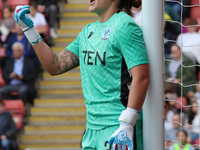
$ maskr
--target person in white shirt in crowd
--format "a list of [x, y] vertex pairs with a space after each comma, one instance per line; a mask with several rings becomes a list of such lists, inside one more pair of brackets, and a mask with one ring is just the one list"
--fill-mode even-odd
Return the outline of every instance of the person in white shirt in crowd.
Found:
[[31, 1], [30, 8], [30, 14], [28, 14], [28, 15], [34, 23], [35, 28], [36, 28], [40, 35], [45, 35], [47, 32], [47, 23], [44, 15], [41, 13], [37, 11], [37, 7], [36, 3], [32, 2]]
[[198, 62], [199, 65], [200, 63], [200, 56], [199, 58], [200, 52], [200, 33], [198, 33], [198, 27], [197, 20], [192, 18], [190, 18], [187, 23], [187, 30], [189, 32], [180, 34], [179, 35], [177, 38], [177, 46], [178, 44], [181, 48], [184, 54], [189, 57], [189, 58], [193, 60], [194, 63]]

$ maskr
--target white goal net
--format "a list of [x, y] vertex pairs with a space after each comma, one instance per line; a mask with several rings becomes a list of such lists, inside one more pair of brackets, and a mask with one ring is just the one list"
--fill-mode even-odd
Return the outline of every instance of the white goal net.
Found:
[[200, 76], [199, 72], [200, 64], [200, 8], [200, 0], [165, 0], [164, 9], [165, 7], [164, 20], [164, 64], [165, 62], [164, 69], [164, 115], [165, 121], [164, 125], [165, 135], [165, 149], [189, 149], [200, 149], [199, 142], [200, 144], [200, 81]]

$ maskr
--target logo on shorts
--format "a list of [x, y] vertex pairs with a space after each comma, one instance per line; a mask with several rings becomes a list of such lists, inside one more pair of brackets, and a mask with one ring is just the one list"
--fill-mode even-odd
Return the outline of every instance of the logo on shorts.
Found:
[[109, 30], [106, 29], [104, 34], [101, 39], [103, 40], [107, 40], [108, 38], [108, 33], [110, 32], [110, 28]]

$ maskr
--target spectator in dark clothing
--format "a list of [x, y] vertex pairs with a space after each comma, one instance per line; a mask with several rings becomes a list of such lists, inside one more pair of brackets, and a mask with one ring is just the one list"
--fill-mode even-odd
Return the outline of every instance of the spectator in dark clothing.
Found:
[[1, 146], [2, 146], [4, 150], [10, 150], [10, 148], [15, 149], [13, 150], [17, 150], [18, 145], [17, 144], [15, 134], [16, 136], [17, 130], [17, 129], [10, 113], [5, 111], [5, 107], [3, 102], [1, 100], [0, 103], [0, 132]]
[[24, 102], [28, 102], [28, 100], [30, 96], [31, 98], [29, 101], [29, 102], [33, 102], [31, 101], [35, 94], [35, 89], [33, 84], [37, 76], [36, 75], [36, 70], [32, 60], [28, 58], [23, 56], [23, 46], [20, 42], [16, 42], [18, 43], [13, 44], [12, 48], [13, 50], [13, 58], [10, 58], [7, 62], [3, 72], [3, 77], [5, 81], [5, 86], [1, 88], [0, 92], [1, 92], [2, 99], [10, 99], [10, 92], [15, 91], [17, 91], [19, 94], [19, 98], [23, 100]]
[[[179, 14], [170, 7], [171, 6], [165, 5], [165, 13], [170, 16], [171, 20], [174, 21], [180, 22], [180, 18], [181, 19]], [[180, 34], [181, 30], [181, 26], [177, 23], [170, 22], [166, 21], [168, 22], [166, 28], [172, 32], [172, 33], [176, 35]]]
[[[182, 5], [190, 5], [190, 1], [192, 0], [172, 0], [170, 1], [166, 1], [165, 4], [166, 6], [172, 8], [170, 9], [174, 9], [172, 10], [176, 12], [175, 13], [179, 14], [180, 16], [182, 12], [182, 14], [183, 19], [182, 17], [183, 21], [185, 18], [191, 17], [188, 15], [190, 15], [189, 11], [190, 13], [190, 7], [183, 7], [181, 5], [182, 2]], [[182, 11], [181, 8], [182, 7]]]
[[[183, 55], [181, 50], [179, 46], [177, 44], [173, 44], [171, 47], [171, 56], [170, 60], [173, 60], [171, 61], [167, 61], [165, 64], [165, 79], [169, 82], [176, 84], [177, 84], [177, 95], [180, 96], [181, 96], [181, 92], [183, 97], [186, 97], [188, 92], [190, 91], [194, 91], [195, 90], [193, 86], [188, 86], [196, 83], [195, 68], [196, 67], [188, 67], [194, 65], [193, 61], [188, 58], [187, 56]], [[185, 87], [181, 87], [178, 83], [182, 83]], [[181, 66], [181, 64], [185, 66], [187, 66], [185, 67]]]
[[34, 2], [38, 5], [37, 8], [37, 10], [41, 13], [47, 13], [48, 15], [49, 24], [50, 30], [50, 36], [53, 38], [57, 38], [57, 34], [56, 33], [55, 28], [57, 17], [58, 9], [57, 4], [57, 0], [32, 0]]
[[180, 14], [181, 12], [181, 5], [179, 4], [180, 2], [180, 0], [171, 0], [173, 1], [169, 1], [165, 2], [165, 5], [167, 5], [173, 9], [176, 13]]
[[167, 27], [168, 24], [171, 24], [168, 22], [165, 23], [164, 36], [165, 40], [164, 41], [164, 47], [165, 57], [166, 59], [169, 58], [171, 51], [171, 46], [176, 42], [171, 42], [176, 40], [175, 36]]
[[[183, 18], [181, 19], [185, 20], [185, 19], [190, 17], [190, 8], [192, 7], [183, 7], [183, 11], [182, 16]], [[185, 6], [186, 5], [190, 5], [191, 4], [191, 0], [182, 0], [183, 5]]]
[[24, 34], [22, 30], [16, 22], [16, 26], [15, 27], [17, 32], [16, 34], [12, 34], [9, 38], [7, 42], [6, 51], [6, 57], [10, 58], [11, 57], [13, 56], [12, 46], [15, 42], [19, 42], [23, 44], [24, 50], [24, 56], [27, 57], [31, 58], [33, 61], [38, 63], [38, 60], [34, 50]]

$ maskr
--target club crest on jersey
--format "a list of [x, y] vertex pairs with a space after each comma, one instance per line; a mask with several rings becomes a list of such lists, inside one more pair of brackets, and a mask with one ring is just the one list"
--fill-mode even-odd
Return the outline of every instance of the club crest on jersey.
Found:
[[101, 39], [103, 40], [107, 40], [108, 38], [108, 33], [110, 32], [110, 28], [109, 30], [106, 29], [104, 34]]

